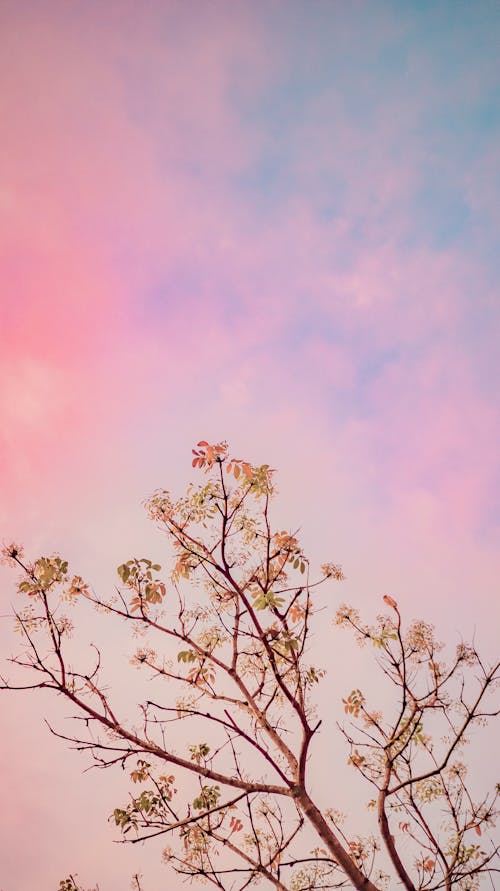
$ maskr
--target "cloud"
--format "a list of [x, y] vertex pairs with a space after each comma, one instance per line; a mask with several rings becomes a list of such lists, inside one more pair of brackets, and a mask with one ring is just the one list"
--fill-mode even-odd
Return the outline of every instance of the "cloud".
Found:
[[0, 153], [4, 176], [0, 193], [3, 236], [0, 257], [6, 283], [1, 308], [0, 373], [2, 528], [40, 550], [59, 548], [81, 562], [97, 585], [123, 553], [155, 546], [143, 523], [139, 500], [156, 485], [176, 485], [189, 477], [189, 447], [200, 438], [228, 438], [237, 454], [278, 467], [280, 523], [301, 522], [309, 546], [321, 558], [345, 562], [352, 597], [370, 608], [387, 588], [409, 607], [422, 601], [444, 621], [459, 599], [465, 622], [493, 628], [491, 598], [498, 571], [495, 445], [500, 435], [494, 382], [498, 371], [496, 154], [499, 135], [492, 104], [497, 65], [491, 45], [497, 30], [484, 13], [442, 5], [432, 9], [353, 6], [286, 4], [169, 3], [40, 4], [4, 4], [1, 67], [4, 130]]

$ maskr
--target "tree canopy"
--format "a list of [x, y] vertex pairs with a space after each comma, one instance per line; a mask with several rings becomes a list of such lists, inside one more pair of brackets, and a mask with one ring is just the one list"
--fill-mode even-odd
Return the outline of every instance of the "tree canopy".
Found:
[[[486, 665], [474, 645], [461, 642], [447, 659], [431, 624], [420, 620], [403, 621], [397, 601], [386, 594], [374, 621], [366, 622], [355, 608], [342, 603], [332, 615], [332, 625], [353, 635], [353, 641], [371, 648], [382, 681], [392, 692], [384, 713], [373, 706], [367, 691], [346, 688], [341, 702], [331, 704], [338, 712], [338, 729], [345, 741], [345, 760], [324, 765], [325, 786], [333, 801], [326, 808], [310, 786], [310, 766], [321, 725], [316, 689], [325, 677], [313, 645], [319, 586], [343, 581], [341, 566], [327, 561], [315, 572], [295, 530], [273, 528], [270, 507], [275, 492], [274, 469], [229, 456], [228, 444], [200, 441], [191, 461], [200, 478], [180, 499], [161, 489], [146, 501], [150, 518], [164, 531], [173, 549], [170, 573], [149, 558], [132, 557], [118, 567], [119, 584], [111, 597], [102, 597], [58, 555], [26, 559], [19, 545], [4, 547], [4, 559], [20, 571], [15, 619], [23, 650], [11, 658], [13, 677], [1, 678], [4, 690], [47, 689], [70, 702], [80, 720], [75, 736], [52, 731], [87, 752], [100, 769], [119, 765], [130, 771], [130, 799], [115, 808], [112, 818], [124, 842], [165, 837], [164, 861], [183, 876], [199, 878], [221, 889], [242, 889], [257, 883], [284, 891], [312, 891], [345, 887], [375, 891], [402, 886], [408, 891], [473, 890], [499, 872], [498, 847], [493, 838], [499, 787], [478, 795], [468, 777], [467, 740], [497, 712], [490, 698], [499, 680], [499, 664]], [[95, 607], [100, 621], [124, 621], [140, 636], [131, 663], [151, 676], [171, 682], [141, 703], [138, 715], [121, 714], [105, 681], [106, 655], [91, 646], [86, 664], [74, 665], [71, 608]], [[359, 805], [352, 816], [342, 814], [335, 799], [336, 779], [346, 769], [366, 780], [366, 818], [359, 827]], [[60, 887], [72, 891], [79, 886], [71, 876]]]

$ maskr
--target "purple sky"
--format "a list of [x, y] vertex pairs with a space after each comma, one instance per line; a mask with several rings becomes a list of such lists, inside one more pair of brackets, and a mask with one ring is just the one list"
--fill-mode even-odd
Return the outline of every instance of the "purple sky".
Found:
[[[278, 524], [302, 526], [305, 545], [314, 558], [342, 562], [348, 578], [339, 596], [374, 614], [385, 591], [396, 597], [408, 618], [423, 614], [449, 642], [473, 633], [488, 655], [494, 651], [499, 621], [499, 273], [500, 8], [497, 2], [292, 2], [56, 2], [4, 1], [0, 9], [2, 288], [0, 324], [0, 525], [2, 538], [23, 541], [32, 555], [58, 550], [97, 588], [112, 585], [115, 565], [135, 554], [155, 556], [163, 545], [145, 519], [140, 501], [158, 485], [180, 490], [190, 479], [190, 448], [198, 439], [228, 439], [236, 455], [279, 468]], [[113, 848], [106, 817], [124, 793], [119, 781], [82, 773], [84, 760], [50, 737], [41, 719], [67, 713], [33, 697], [11, 696], [2, 703], [6, 806], [0, 835], [1, 891], [51, 890], [73, 868], [88, 885], [99, 879], [102, 891], [122, 891], [138, 859], [153, 891], [166, 870], [158, 864], [158, 850]], [[12, 575], [2, 569], [2, 615], [15, 597]], [[0, 623], [1, 653], [10, 654], [18, 643], [5, 620]], [[110, 657], [128, 659], [127, 641], [108, 639]]]

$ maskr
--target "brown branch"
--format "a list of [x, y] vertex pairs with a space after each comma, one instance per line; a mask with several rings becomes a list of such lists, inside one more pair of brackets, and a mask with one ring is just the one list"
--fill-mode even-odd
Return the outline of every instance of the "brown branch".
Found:
[[477, 716], [477, 709], [489, 686], [500, 666], [500, 661], [491, 670], [487, 675], [483, 683], [481, 690], [474, 703], [468, 709], [468, 713], [459, 731], [455, 731], [455, 738], [449, 748], [447, 753], [444, 758], [438, 766], [431, 770], [423, 773], [418, 776], [400, 782], [395, 786], [387, 791], [387, 796], [393, 795], [409, 785], [417, 783], [442, 773], [448, 764], [451, 757], [457, 746], [463, 737], [472, 720]]
[[387, 762], [383, 784], [378, 797], [378, 823], [383, 840], [392, 863], [404, 887], [409, 891], [416, 891], [416, 888], [404, 867], [395, 845], [394, 838], [390, 831], [385, 805], [387, 797], [387, 791], [391, 776], [391, 762], [388, 758]]

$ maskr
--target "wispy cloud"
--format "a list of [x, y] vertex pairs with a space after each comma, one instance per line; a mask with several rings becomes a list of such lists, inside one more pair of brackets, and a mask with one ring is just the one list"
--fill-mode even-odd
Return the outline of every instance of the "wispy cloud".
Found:
[[489, 2], [425, 4], [300, 2], [263, 4], [151, 3], [68, 4], [54, 1], [2, 5], [0, 190], [2, 290], [0, 374], [2, 525], [45, 547], [81, 551], [84, 542], [103, 573], [103, 540], [113, 554], [134, 541], [135, 502], [154, 486], [183, 476], [183, 456], [196, 438], [226, 436], [251, 458], [273, 461], [282, 471], [283, 513], [297, 511], [318, 550], [334, 541], [362, 600], [387, 583], [402, 586], [409, 606], [421, 586], [430, 605], [444, 616], [459, 598], [468, 622], [476, 619], [465, 594], [477, 578], [479, 614], [484, 628], [493, 627], [490, 602], [497, 574], [498, 508], [498, 181], [496, 160], [500, 146], [497, 52], [499, 10]]

